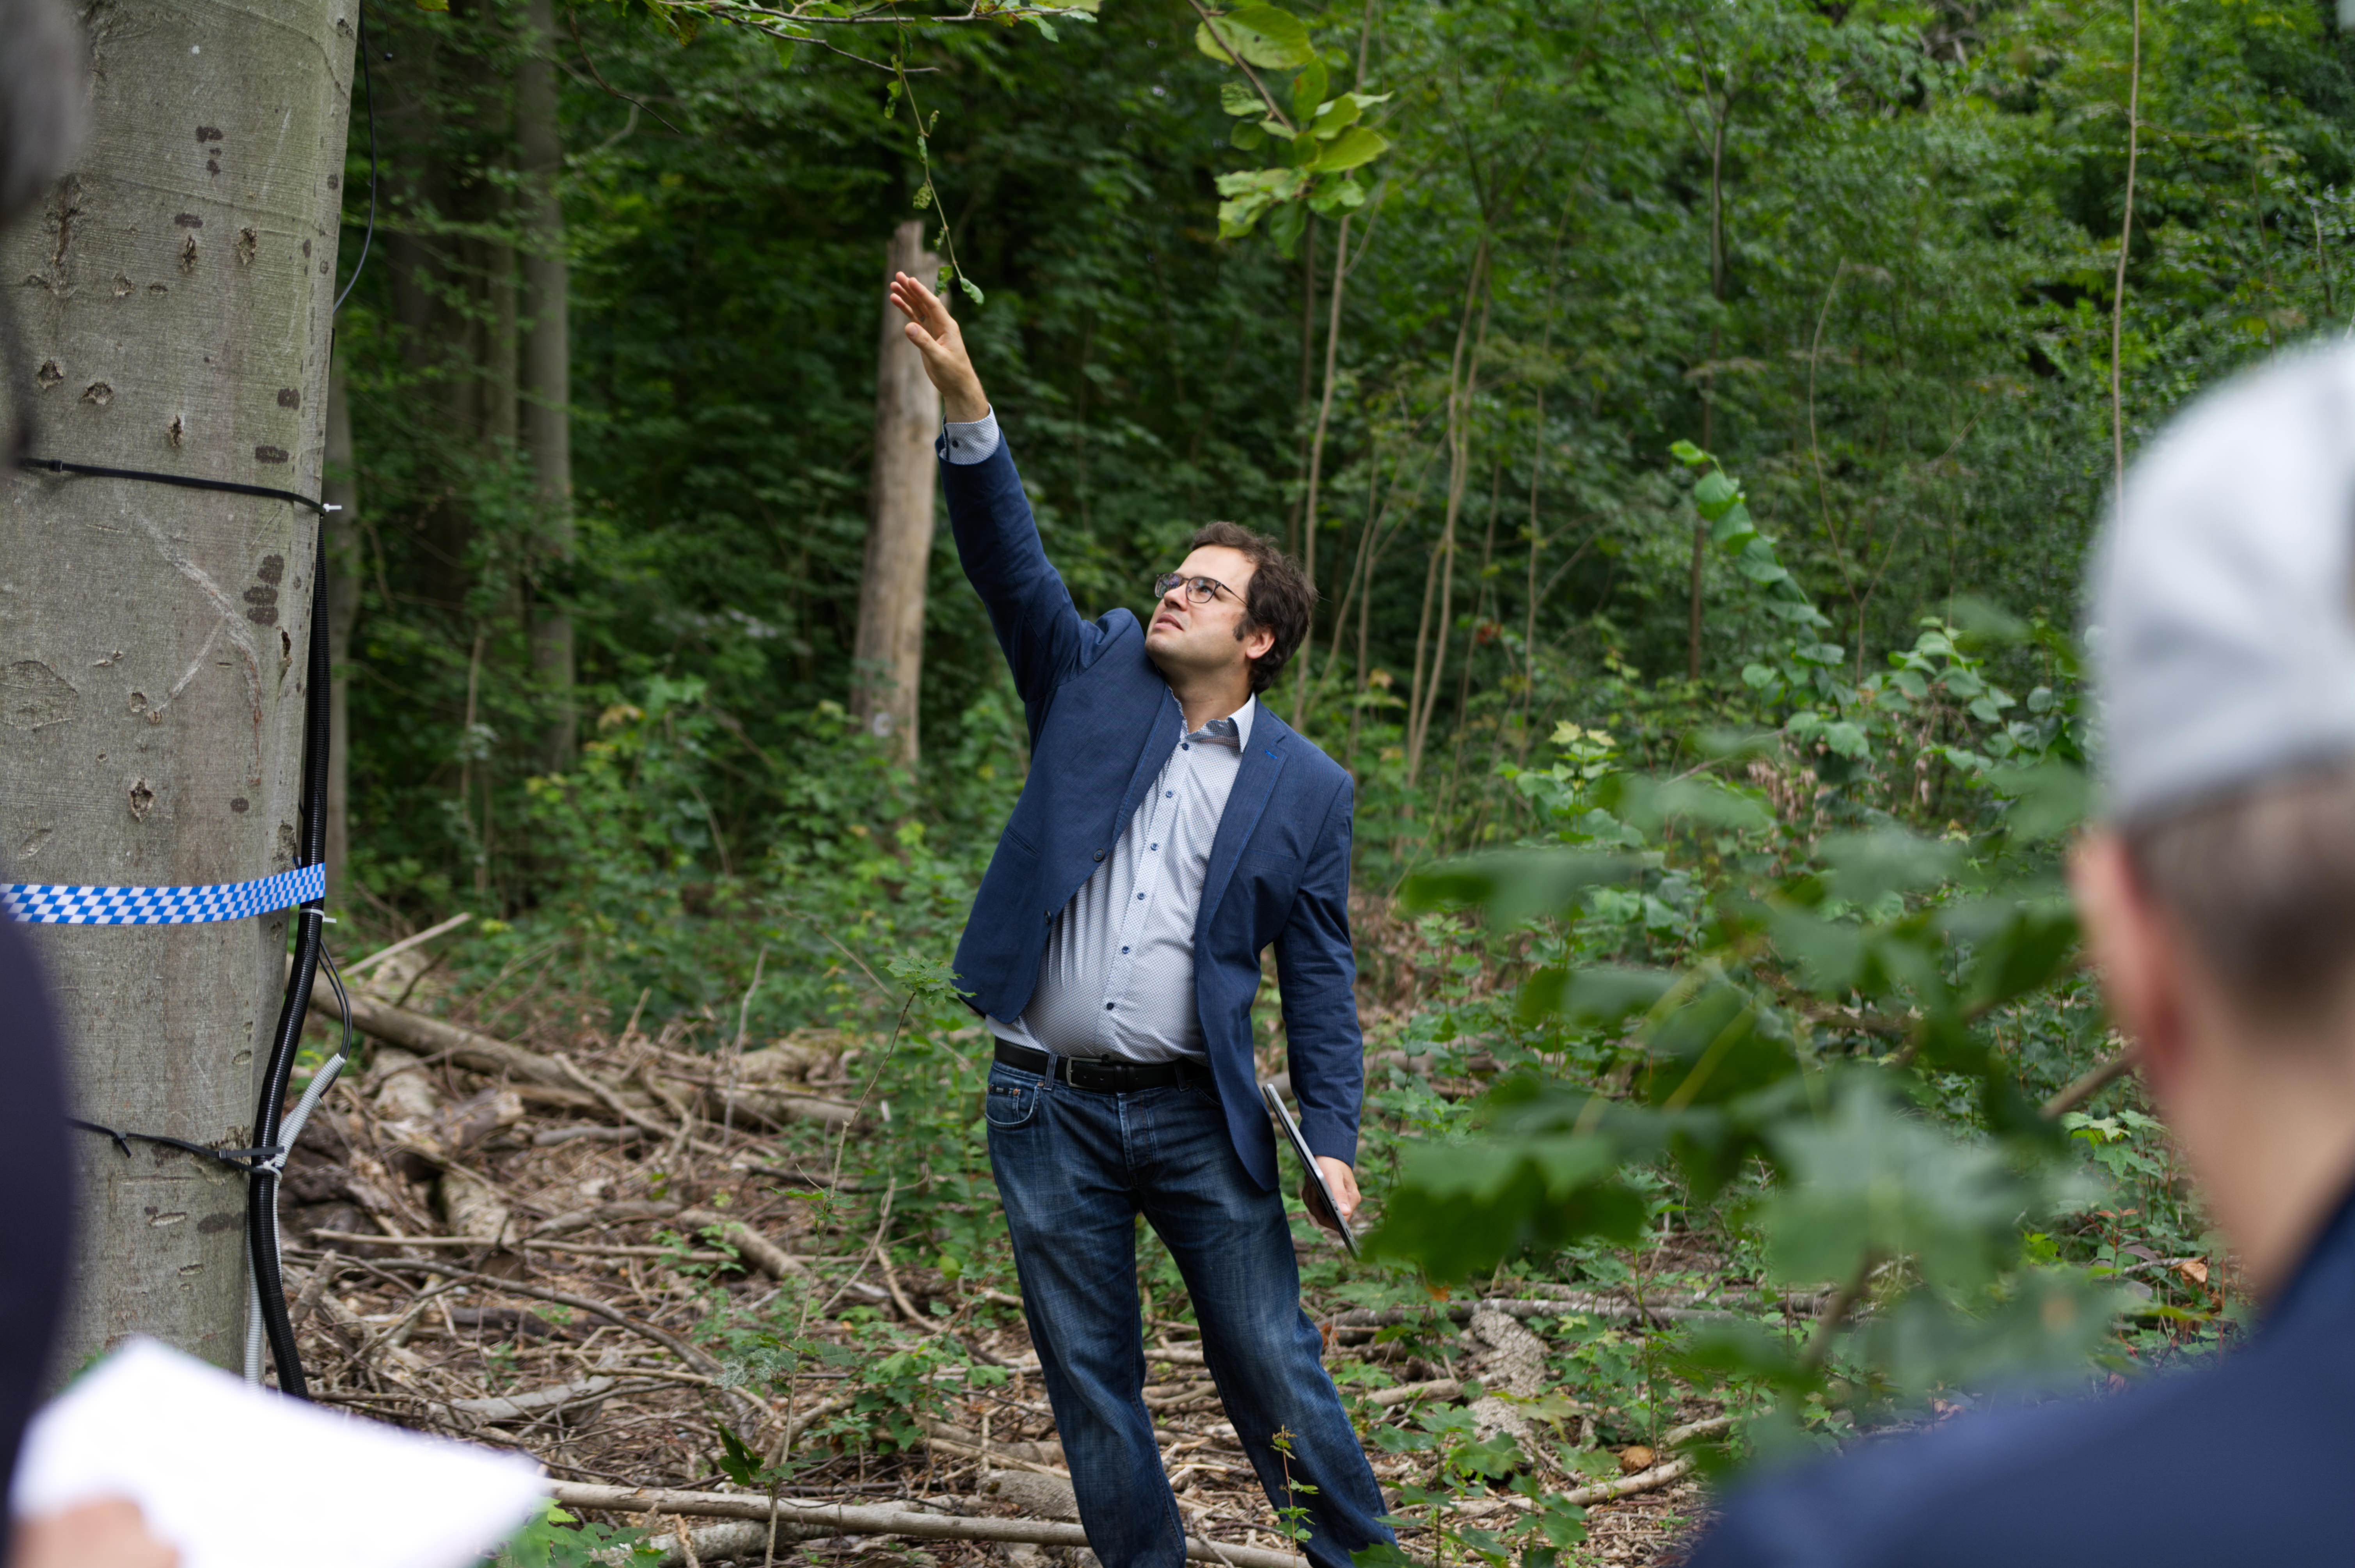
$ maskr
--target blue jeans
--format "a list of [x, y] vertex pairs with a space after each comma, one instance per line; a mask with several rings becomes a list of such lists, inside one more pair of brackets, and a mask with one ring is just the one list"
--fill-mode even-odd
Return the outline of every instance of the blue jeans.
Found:
[[[1185, 1535], [1142, 1397], [1146, 1372], [1135, 1279], [1135, 1215], [1148, 1218], [1182, 1272], [1201, 1330], [1205, 1361], [1241, 1444], [1274, 1508], [1305, 1507], [1305, 1552], [1317, 1568], [1348, 1568], [1350, 1551], [1394, 1538], [1376, 1519], [1388, 1511], [1356, 1433], [1321, 1362], [1322, 1337], [1301, 1308], [1295, 1255], [1281, 1195], [1260, 1190], [1238, 1160], [1207, 1072], [1184, 1086], [1122, 1095], [1082, 1089], [995, 1064], [985, 1102], [992, 1166], [1007, 1219], [1028, 1318], [1086, 1532], [1104, 1568], [1183, 1568]], [[1288, 1459], [1270, 1440], [1288, 1431]]]

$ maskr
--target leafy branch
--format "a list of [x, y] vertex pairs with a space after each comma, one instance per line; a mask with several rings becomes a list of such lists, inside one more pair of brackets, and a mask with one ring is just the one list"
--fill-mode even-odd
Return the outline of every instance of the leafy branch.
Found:
[[[1277, 166], [1222, 175], [1218, 179], [1221, 238], [1241, 238], [1265, 218], [1280, 249], [1289, 254], [1305, 223], [1306, 212], [1352, 211], [1364, 204], [1368, 194], [1357, 173], [1390, 149], [1390, 139], [1363, 122], [1367, 111], [1387, 101], [1391, 95], [1332, 90], [1329, 74], [1305, 24], [1291, 13], [1256, 0], [1223, 13], [1211, 12], [1199, 0], [1188, 0], [1200, 20], [1193, 36], [1199, 53], [1239, 70], [1244, 79], [1221, 85], [1221, 109], [1237, 122], [1230, 134], [1232, 144], [1245, 153], [1273, 147], [1284, 161]], [[1263, 80], [1261, 71], [1295, 70], [1286, 107]]]

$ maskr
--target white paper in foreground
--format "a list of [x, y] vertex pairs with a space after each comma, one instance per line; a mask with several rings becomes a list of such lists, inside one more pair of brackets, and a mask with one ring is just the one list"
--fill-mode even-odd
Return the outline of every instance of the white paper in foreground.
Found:
[[10, 1500], [16, 1516], [44, 1513], [104, 1496], [126, 1496], [142, 1506], [150, 1531], [179, 1550], [184, 1568], [458, 1568], [485, 1555], [530, 1516], [546, 1489], [535, 1466], [522, 1459], [349, 1416], [270, 1393], [151, 1340], [134, 1338], [44, 1409], [29, 1425]]

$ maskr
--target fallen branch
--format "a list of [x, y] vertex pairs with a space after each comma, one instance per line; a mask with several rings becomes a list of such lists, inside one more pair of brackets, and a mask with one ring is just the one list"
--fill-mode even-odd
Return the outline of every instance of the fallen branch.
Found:
[[1582, 1507], [1661, 1489], [1684, 1478], [1694, 1467], [1690, 1457], [1678, 1457], [1615, 1481], [1601, 1483], [1561, 1494], [1560, 1501]]
[[[1726, 1309], [1654, 1307], [1639, 1308], [1634, 1304], [1604, 1298], [1564, 1297], [1540, 1299], [1504, 1298], [1435, 1304], [1430, 1308], [1359, 1308], [1341, 1313], [1332, 1319], [1337, 1331], [1368, 1330], [1398, 1323], [1419, 1321], [1433, 1310], [1455, 1322], [1467, 1322], [1476, 1310], [1496, 1311], [1518, 1318], [1582, 1315], [1610, 1319], [1668, 1321], [1728, 1321], [1740, 1315]], [[1173, 1361], [1179, 1360], [1165, 1348], [1148, 1354]]]
[[[719, 1361], [666, 1330], [634, 1318], [606, 1302], [514, 1279], [499, 1278], [430, 1259], [404, 1258], [385, 1261], [385, 1266], [426, 1272], [496, 1292], [540, 1299], [582, 1310], [655, 1342], [705, 1374], [717, 1378], [725, 1372]], [[739, 1419], [765, 1425], [773, 1413], [743, 1390], [721, 1384], [718, 1390], [738, 1412]]]
[[741, 1220], [710, 1209], [696, 1208], [681, 1211], [676, 1220], [681, 1229], [712, 1232], [740, 1253], [742, 1258], [775, 1280], [808, 1276], [808, 1266]]
[[2054, 1120], [2081, 1105], [2117, 1078], [2133, 1069], [2139, 1060], [2138, 1048], [2129, 1045], [2050, 1097], [2040, 1109], [2042, 1119]]
[[347, 981], [354, 980], [373, 967], [468, 923], [474, 917], [471, 912], [462, 913], [350, 963], [342, 969], [342, 977]]
[[[504, 1076], [547, 1087], [570, 1088], [573, 1085], [553, 1057], [355, 992], [351, 996], [350, 1023], [359, 1032], [428, 1056], [444, 1056], [464, 1067], [494, 1077]], [[343, 1019], [334, 987], [318, 987], [312, 991], [311, 1007], [330, 1019]]]
[[[674, 1568], [692, 1563], [759, 1562], [766, 1556], [771, 1540], [771, 1525], [764, 1520], [730, 1520], [686, 1531], [684, 1545], [678, 1530], [646, 1539], [634, 1556], [624, 1547], [592, 1554], [608, 1563], [637, 1568]], [[774, 1543], [783, 1547], [835, 1534], [829, 1526], [792, 1524], [780, 1520], [774, 1528]], [[643, 1552], [655, 1553], [650, 1566]]]
[[[823, 1527], [828, 1534], [902, 1536], [916, 1539], [971, 1541], [1079, 1548], [1090, 1545], [1084, 1528], [1075, 1524], [931, 1513], [910, 1509], [826, 1504], [748, 1494], [738, 1495], [556, 1482], [550, 1488], [555, 1501], [566, 1508], [623, 1513], [655, 1513], [753, 1520], [765, 1526], [773, 1514], [781, 1527]], [[1235, 1545], [1216, 1545], [1189, 1535], [1185, 1543], [1188, 1561], [1231, 1564], [1232, 1568], [1308, 1568], [1306, 1558], [1297, 1554]], [[1643, 1478], [1638, 1476], [1618, 1485], [1633, 1489]]]

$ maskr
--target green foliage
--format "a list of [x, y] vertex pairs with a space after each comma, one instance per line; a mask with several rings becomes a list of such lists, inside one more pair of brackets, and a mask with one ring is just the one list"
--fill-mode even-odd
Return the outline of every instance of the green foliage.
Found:
[[644, 1544], [644, 1531], [581, 1520], [551, 1501], [545, 1505], [541, 1514], [510, 1539], [493, 1561], [497, 1568], [603, 1568], [639, 1560], [652, 1561], [659, 1555]]
[[[2082, 740], [2068, 700], [2041, 703], [2052, 721], [2018, 724], [1955, 628], [1935, 620], [1879, 675], [1857, 683], [1814, 641], [1825, 621], [1744, 512], [1740, 485], [1699, 450], [1683, 445], [1696, 509], [1776, 614], [1749, 678], [1774, 738], [1727, 753], [1750, 758], [1750, 788], [1691, 774], [1660, 780], [1614, 771], [1608, 736], [1566, 727], [1562, 761], [1515, 779], [1557, 820], [1559, 848], [1504, 852], [1412, 881], [1407, 895], [1426, 906], [1481, 904], [1500, 931], [1526, 926], [1540, 959], [1517, 1009], [1537, 1059], [1487, 1094], [1475, 1135], [1428, 1142], [1409, 1159], [1373, 1247], [1450, 1280], [1583, 1242], [1636, 1243], [1651, 1216], [1635, 1172], [1668, 1161], [1695, 1204], [1725, 1206], [1727, 1221], [1758, 1240], [1768, 1277], [1789, 1288], [1831, 1286], [1841, 1309], [1884, 1277], [1869, 1329], [1828, 1356], [1836, 1318], [1804, 1346], [1745, 1326], [1701, 1337], [1690, 1363], [1778, 1391], [1778, 1416], [1757, 1440], [1787, 1436], [1838, 1381], [1850, 1407], [1913, 1399], [2000, 1369], [2079, 1365], [2102, 1335], [2106, 1306], [2089, 1285], [2039, 1266], [2027, 1235], [2090, 1202], [1985, 1025], [2000, 1010], [2033, 1004], [2072, 958], [2075, 925], [2033, 838], [2019, 842], [1987, 755], [2003, 755], [2019, 775], [2071, 767]], [[1625, 1097], [1543, 1072], [1542, 1063], [1581, 1048], [1619, 1065]], [[1974, 824], [1927, 835], [1904, 819], [1949, 815]], [[1770, 810], [1779, 773], [1815, 786]]]
[[[1029, 755], [993, 634], [943, 544], [933, 558], [916, 768], [846, 712], [866, 535], [880, 240], [911, 211], [953, 229], [961, 310], [1056, 562], [1086, 615], [1130, 605], [1200, 521], [1232, 515], [1314, 551], [1320, 592], [1304, 694], [1268, 698], [1357, 778], [1360, 965], [1374, 1051], [1363, 1167], [1388, 1264], [1303, 1260], [1312, 1292], [1371, 1306], [1426, 1301], [1425, 1283], [1545, 1271], [1604, 1289], [1654, 1288], [1677, 1242], [1714, 1248], [1738, 1323], [1663, 1333], [1570, 1316], [1546, 1328], [1553, 1374], [1596, 1410], [1588, 1441], [1653, 1439], [1689, 1389], [1757, 1414], [1753, 1437], [1833, 1436], [2017, 1366], [2078, 1372], [2208, 1343], [2222, 1298], [2182, 1266], [2216, 1249], [2164, 1146], [2120, 1092], [2058, 1128], [2035, 1110], [2105, 1045], [2054, 859], [2085, 798], [2073, 585], [2110, 468], [2108, 304], [2124, 185], [2125, 16], [2027, 0], [1976, 14], [1787, 4], [1316, 7], [1177, 5], [993, 6], [971, 26], [856, 5], [584, 7], [562, 85], [570, 270], [577, 558], [551, 561], [528, 455], [492, 413], [519, 245], [510, 89], [526, 40], [519, 2], [370, 16], [388, 191], [376, 254], [343, 319], [362, 504], [350, 684], [357, 915], [412, 927], [464, 906], [484, 916], [447, 970], [485, 1020], [532, 988], [709, 1043], [826, 1023], [857, 1033], [889, 1132], [851, 1141], [825, 1222], [978, 1291], [1012, 1284], [978, 1121], [982, 1048], [943, 969]], [[2147, 17], [2136, 233], [2120, 327], [2128, 447], [2190, 393], [2261, 352], [2347, 324], [2349, 45], [2307, 11], [2190, 0]], [[858, 1393], [791, 1457], [896, 1451], [942, 1387], [988, 1375], [854, 1308], [828, 1328], [792, 1292], [755, 1322], [714, 1317], [734, 1374], [792, 1396], [799, 1372], [856, 1374]], [[1530, 1478], [1436, 1412], [1381, 1417], [1380, 1442], [1423, 1442], [1422, 1506]], [[1541, 1504], [1510, 1531], [1442, 1533], [1447, 1550], [1552, 1563], [1576, 1541], [1576, 1511]], [[570, 613], [581, 682], [568, 695], [537, 673], [531, 606]], [[1314, 533], [1300, 527], [1326, 350], [1337, 366]], [[1337, 342], [1327, 343], [1333, 228], [1352, 225]], [[1412, 782], [1403, 720], [1412, 700], [1435, 716]], [[1846, 1328], [1819, 1340], [1807, 1314], [1852, 1285]], [[1144, 1268], [1148, 1293], [1184, 1311], [1166, 1257]], [[582, 744], [556, 757], [544, 737], [570, 703]]]

